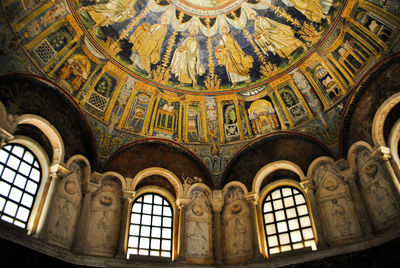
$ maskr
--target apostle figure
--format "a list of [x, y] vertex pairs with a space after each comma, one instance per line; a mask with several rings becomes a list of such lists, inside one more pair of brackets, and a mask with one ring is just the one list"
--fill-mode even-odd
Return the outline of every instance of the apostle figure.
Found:
[[133, 44], [132, 49], [132, 53], [130, 57], [131, 61], [133, 62], [132, 66], [136, 65], [138, 67], [143, 70], [147, 72], [150, 79], [151, 75], [151, 64], [156, 64], [160, 59], [160, 55], [162, 44], [166, 35], [167, 31], [167, 17], [163, 16], [161, 19], [161, 24], [149, 25], [148, 23], [144, 23], [139, 26], [138, 27], [131, 36], [130, 41]]
[[294, 32], [291, 27], [280, 23], [270, 19], [266, 17], [258, 16], [255, 11], [254, 11], [249, 14], [250, 19], [255, 20], [255, 32], [254, 37], [255, 41], [264, 53], [265, 55], [269, 50], [273, 53], [278, 55], [283, 58], [288, 58], [290, 64], [293, 60], [291, 54], [299, 47], [303, 47], [304, 51], [307, 51], [307, 46], [301, 41], [294, 36]]
[[171, 72], [177, 76], [180, 83], [180, 87], [183, 83], [193, 84], [193, 88], [197, 90], [197, 82], [196, 75], [201, 75], [205, 73], [204, 67], [202, 65], [200, 61], [199, 44], [195, 37], [198, 31], [194, 27], [190, 29], [190, 37], [184, 40], [182, 44], [175, 50], [171, 63]]
[[85, 9], [96, 23], [93, 27], [94, 28], [101, 26], [107, 26], [114, 23], [120, 23], [132, 18], [136, 13], [134, 7], [137, 1], [138, 0], [110, 0], [106, 3], [101, 3], [80, 8], [84, 11]]
[[324, 16], [324, 11], [322, 6], [320, 0], [282, 0], [286, 5], [291, 6], [292, 6], [305, 15], [309, 20], [314, 22], [321, 23], [321, 21]]
[[223, 34], [215, 52], [215, 55], [220, 65], [224, 65], [228, 74], [229, 79], [232, 84], [231, 89], [235, 87], [237, 83], [245, 81], [249, 84], [251, 81], [249, 73], [252, 66], [253, 60], [251, 56], [245, 54], [242, 50], [239, 45], [236, 41], [228, 32], [228, 28], [224, 25], [221, 30]]

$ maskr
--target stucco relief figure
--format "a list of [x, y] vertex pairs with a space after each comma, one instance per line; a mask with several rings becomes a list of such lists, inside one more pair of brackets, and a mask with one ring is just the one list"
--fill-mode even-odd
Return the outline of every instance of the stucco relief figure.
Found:
[[354, 206], [351, 198], [350, 189], [348, 185], [339, 174], [339, 172], [335, 166], [331, 164], [324, 164], [317, 169], [313, 177], [316, 187], [316, 200], [323, 225], [327, 236], [327, 240], [331, 243], [340, 243], [345, 239], [352, 239], [361, 235], [361, 229]]
[[215, 55], [217, 59], [219, 64], [225, 66], [228, 76], [229, 80], [232, 84], [231, 89], [235, 88], [237, 83], [246, 81], [247, 83], [251, 83], [250, 74], [250, 69], [253, 65], [253, 58], [243, 52], [239, 45], [234, 38], [230, 35], [227, 27], [223, 26], [221, 30], [223, 34], [219, 43], [215, 51]]
[[137, 1], [138, 0], [110, 0], [105, 3], [99, 3], [94, 5], [90, 5], [82, 8], [81, 10], [86, 10], [92, 18], [96, 23], [93, 27], [96, 28], [102, 26], [106, 26], [110, 25], [114, 23], [120, 23], [132, 18], [133, 18], [136, 13], [134, 7]]
[[131, 67], [136, 66], [141, 69], [147, 72], [150, 78], [151, 74], [151, 64], [155, 64], [160, 61], [160, 56], [162, 44], [166, 35], [167, 31], [167, 17], [163, 16], [160, 24], [149, 25], [148, 23], [144, 23], [139, 25], [130, 38], [130, 42], [133, 44], [132, 49], [132, 53], [130, 57], [132, 63]]
[[197, 255], [201, 255], [205, 253], [208, 253], [207, 239], [202, 228], [201, 227], [201, 223], [199, 222], [193, 222], [195, 226], [194, 227], [192, 232], [189, 236], [190, 241], [188, 251], [191, 254]]
[[117, 244], [119, 229], [121, 206], [121, 192], [119, 183], [111, 179], [104, 181], [101, 188], [94, 193], [89, 213], [88, 221], [86, 229], [85, 240], [83, 249], [84, 253], [89, 255], [112, 256], [115, 252]]
[[293, 60], [291, 55], [298, 47], [303, 47], [304, 51], [308, 50], [306, 44], [301, 41], [294, 36], [294, 32], [291, 27], [275, 21], [270, 19], [266, 17], [258, 16], [256, 12], [251, 12], [249, 16], [255, 23], [255, 30], [254, 39], [265, 55], [269, 51], [273, 53], [278, 55], [283, 58], [288, 58], [290, 64]]
[[83, 175], [79, 165], [72, 165], [73, 172], [60, 181], [58, 186], [47, 227], [48, 232], [47, 237], [48, 242], [69, 249], [71, 246], [74, 238], [81, 206], [82, 195], [81, 193], [80, 186]]
[[99, 237], [98, 244], [99, 247], [103, 247], [111, 240], [112, 232], [113, 229], [111, 225], [112, 220], [110, 218], [110, 214], [112, 213], [105, 211], [103, 211], [103, 215], [100, 220], [97, 226], [97, 229], [100, 235]]
[[244, 198], [244, 193], [242, 189], [232, 186], [225, 196], [225, 204], [222, 215], [223, 231], [223, 235], [224, 241], [223, 246], [225, 262], [230, 263], [235, 263], [235, 259], [250, 256], [252, 255], [252, 246], [253, 242], [252, 231], [252, 227], [250, 219], [250, 214], [249, 207], [246, 200]]
[[205, 70], [203, 66], [200, 61], [199, 44], [195, 37], [198, 31], [194, 28], [190, 30], [190, 37], [184, 40], [182, 44], [175, 50], [170, 66], [171, 66], [171, 72], [177, 76], [181, 87], [183, 83], [192, 84], [194, 89], [198, 89], [197, 84], [197, 76], [205, 73]]
[[398, 218], [399, 212], [398, 205], [393, 192], [390, 188], [389, 184], [385, 178], [385, 174], [380, 164], [370, 156], [367, 151], [362, 151], [357, 158], [357, 166], [359, 170], [359, 177], [364, 199], [367, 204], [369, 214], [371, 215], [371, 219], [375, 228], [379, 229], [384, 227], [389, 223]]
[[200, 190], [196, 190], [191, 193], [191, 204], [186, 208], [185, 215], [185, 232], [186, 258], [188, 262], [195, 262], [199, 259], [211, 259], [213, 255], [212, 254], [212, 221], [211, 210], [208, 198], [205, 193]]
[[395, 201], [393, 197], [388, 191], [385, 187], [381, 186], [378, 181], [375, 181], [373, 185], [371, 186], [370, 190], [371, 194], [375, 197], [375, 203], [379, 213], [380, 211], [380, 217], [384, 218], [382, 219], [392, 220], [396, 218], [398, 212], [398, 208]]
[[339, 205], [337, 200], [333, 199], [331, 204], [329, 210], [331, 213], [332, 219], [331, 224], [332, 222], [333, 228], [330, 230], [334, 232], [333, 236], [339, 238], [342, 236], [347, 236], [352, 234], [352, 222], [350, 219], [348, 214], [343, 206]]

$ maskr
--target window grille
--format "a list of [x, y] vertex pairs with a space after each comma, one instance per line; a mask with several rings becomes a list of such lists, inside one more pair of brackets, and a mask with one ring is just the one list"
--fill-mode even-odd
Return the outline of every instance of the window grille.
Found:
[[295, 188], [287, 186], [275, 189], [269, 193], [264, 199], [262, 208], [263, 218], [268, 250], [269, 254], [273, 254], [307, 247], [312, 247], [312, 249], [316, 249], [315, 239], [309, 214], [306, 201], [302, 193]]
[[128, 242], [127, 259], [132, 255], [156, 256], [163, 257], [172, 257], [172, 245], [173, 219], [172, 208], [169, 202], [163, 197], [157, 194], [149, 193], [141, 196], [135, 200], [132, 207], [129, 231]]
[[38, 160], [32, 152], [27, 148], [18, 144], [9, 144], [0, 149], [0, 218], [5, 221], [12, 223], [18, 227], [25, 228], [29, 219], [30, 213], [33, 206], [40, 183], [41, 177], [41, 168]]

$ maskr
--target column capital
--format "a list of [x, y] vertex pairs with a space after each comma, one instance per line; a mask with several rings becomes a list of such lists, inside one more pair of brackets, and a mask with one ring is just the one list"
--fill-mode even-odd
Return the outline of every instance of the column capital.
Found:
[[374, 158], [379, 160], [383, 160], [387, 161], [388, 160], [392, 157], [390, 148], [388, 147], [383, 146], [379, 146], [375, 148], [371, 154]]
[[259, 200], [259, 194], [257, 193], [251, 193], [253, 192], [246, 194], [245, 197], [246, 200], [254, 205], [257, 205]]
[[312, 179], [306, 179], [308, 180], [301, 181], [300, 184], [305, 191], [307, 192], [311, 190], [311, 191], [315, 189], [315, 187]]
[[122, 195], [123, 199], [129, 200], [129, 202], [132, 202], [134, 195], [135, 197], [136, 191], [128, 190], [123, 190], [123, 191]]
[[191, 200], [189, 199], [191, 198], [178, 198], [177, 200], [176, 198], [176, 203], [178, 207], [178, 209], [182, 209], [189, 205]]
[[221, 201], [214, 200], [211, 202], [213, 210], [214, 213], [218, 213], [222, 211], [222, 208], [224, 204], [224, 203], [225, 202]]

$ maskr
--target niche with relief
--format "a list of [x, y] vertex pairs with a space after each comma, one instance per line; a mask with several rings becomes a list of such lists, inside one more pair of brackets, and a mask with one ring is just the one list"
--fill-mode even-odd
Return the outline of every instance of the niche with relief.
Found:
[[224, 194], [224, 202], [225, 204], [223, 208], [222, 219], [223, 243], [224, 261], [226, 264], [239, 263], [251, 259], [253, 256], [253, 233], [249, 206], [245, 198], [243, 189], [241, 187], [231, 185]]
[[386, 174], [381, 164], [372, 157], [367, 149], [363, 149], [358, 151], [356, 164], [357, 166], [361, 191], [369, 215], [374, 229], [380, 230], [395, 222], [399, 216], [399, 205], [392, 190], [388, 181], [387, 182]]
[[86, 164], [85, 161], [76, 159], [68, 167], [70, 171], [59, 182], [56, 188], [55, 197], [50, 210], [45, 238], [47, 242], [61, 247], [67, 249], [71, 249], [75, 236], [77, 226], [82, 205], [82, 191], [81, 186], [84, 179], [84, 175], [91, 172], [84, 172], [89, 168]]
[[348, 185], [339, 174], [339, 172], [334, 164], [329, 161], [320, 161], [313, 170], [313, 179], [315, 186], [315, 192], [316, 200], [320, 216], [328, 243], [332, 245], [347, 243], [362, 236], [362, 232], [358, 217], [356, 213], [351, 194], [350, 189]]
[[188, 263], [201, 264], [212, 264], [214, 261], [213, 257], [212, 244], [213, 239], [212, 232], [212, 210], [211, 210], [209, 197], [203, 189], [197, 188], [191, 192], [190, 197], [191, 201], [185, 212], [185, 258]]
[[105, 177], [103, 180], [100, 188], [93, 193], [92, 201], [90, 207], [87, 228], [85, 233], [84, 246], [83, 248], [84, 254], [90, 255], [107, 256], [113, 256], [116, 250], [120, 223], [121, 207], [121, 183], [118, 179], [111, 177]]

